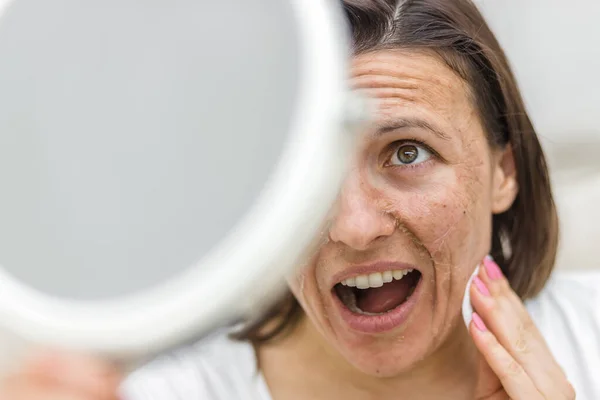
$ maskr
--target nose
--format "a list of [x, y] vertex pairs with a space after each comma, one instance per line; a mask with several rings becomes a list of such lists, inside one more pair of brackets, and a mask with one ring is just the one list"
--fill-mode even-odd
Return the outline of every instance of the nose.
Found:
[[350, 176], [345, 182], [337, 202], [337, 212], [331, 225], [329, 234], [331, 241], [344, 244], [356, 250], [367, 250], [376, 240], [392, 235], [395, 230], [396, 223], [394, 218], [378, 206], [379, 200], [370, 195], [366, 189], [367, 184], [361, 180], [359, 176]]

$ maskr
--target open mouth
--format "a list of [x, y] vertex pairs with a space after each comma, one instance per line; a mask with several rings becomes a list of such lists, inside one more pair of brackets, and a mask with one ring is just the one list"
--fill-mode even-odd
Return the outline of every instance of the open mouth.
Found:
[[334, 292], [347, 309], [356, 314], [371, 316], [376, 316], [385, 314], [395, 309], [400, 306], [408, 300], [421, 280], [421, 273], [415, 269], [407, 269], [405, 270], [397, 270], [373, 273], [366, 275], [360, 275], [343, 280], [334, 286]]

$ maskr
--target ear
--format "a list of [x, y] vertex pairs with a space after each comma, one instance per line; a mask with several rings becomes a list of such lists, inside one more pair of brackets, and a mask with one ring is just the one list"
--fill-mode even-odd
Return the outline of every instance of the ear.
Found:
[[518, 191], [517, 173], [512, 148], [509, 143], [504, 149], [494, 152], [492, 169], [492, 213], [499, 214], [508, 210], [512, 205], [517, 195]]

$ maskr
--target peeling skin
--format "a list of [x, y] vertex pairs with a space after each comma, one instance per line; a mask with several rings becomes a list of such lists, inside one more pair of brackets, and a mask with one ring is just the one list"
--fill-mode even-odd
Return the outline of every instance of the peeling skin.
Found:
[[[466, 283], [477, 264], [489, 250], [491, 235], [493, 172], [497, 165], [466, 83], [433, 53], [393, 50], [383, 50], [357, 56], [353, 63], [351, 84], [356, 89], [365, 90], [379, 101], [378, 119], [361, 139], [354, 163], [336, 205], [328, 242], [323, 244], [314, 258], [289, 285], [307, 315], [297, 336], [302, 346], [326, 349], [315, 353], [327, 358], [305, 361], [336, 366], [328, 377], [333, 380], [339, 374], [341, 380], [348, 382], [348, 374], [355, 374], [358, 383], [365, 376], [401, 379], [402, 375], [409, 372], [415, 385], [419, 371], [451, 372], [464, 339], [461, 312], [461, 303]], [[378, 261], [397, 261], [417, 265], [424, 279], [420, 300], [407, 322], [393, 331], [374, 335], [351, 331], [345, 326], [334, 305], [331, 293], [333, 275], [350, 267]], [[432, 149], [432, 157], [416, 165], [392, 165], [388, 162], [402, 141], [417, 144], [415, 140]], [[404, 121], [424, 120], [427, 125], [412, 122], [396, 129], [384, 129]]]

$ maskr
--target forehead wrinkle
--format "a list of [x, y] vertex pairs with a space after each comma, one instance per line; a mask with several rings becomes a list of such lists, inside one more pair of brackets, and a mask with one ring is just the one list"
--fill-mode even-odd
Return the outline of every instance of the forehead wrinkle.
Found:
[[429, 57], [420, 65], [405, 65], [404, 62], [386, 63], [382, 62], [378, 59], [365, 63], [355, 62], [355, 66], [352, 70], [351, 83], [352, 87], [357, 90], [364, 89], [377, 97], [382, 97], [388, 94], [396, 95], [404, 93], [410, 96], [412, 91], [416, 91], [423, 97], [443, 98], [453, 94], [452, 87], [458, 86], [462, 89], [462, 81], [454, 76], [448, 68], [442, 65], [432, 65], [433, 58]]
[[403, 74], [399, 74], [393, 69], [386, 69], [376, 73], [372, 71], [368, 73], [355, 75], [350, 82], [352, 89], [364, 91], [366, 94], [378, 99], [394, 98], [412, 101], [423, 101], [434, 109], [447, 104], [450, 106], [462, 102], [460, 98], [460, 94], [454, 93], [461, 91], [452, 90], [453, 86], [452, 82], [443, 80], [442, 78], [433, 76], [425, 77], [418, 77], [410, 72]]
[[402, 112], [425, 111], [429, 117], [442, 120], [456, 133], [465, 133], [465, 124], [470, 125], [467, 121], [457, 120], [456, 116], [462, 114], [467, 108], [470, 120], [477, 114], [471, 98], [468, 84], [458, 76], [437, 56], [427, 53], [420, 53], [412, 51], [401, 51], [385, 50], [355, 57], [353, 63], [351, 85], [357, 89], [362, 89], [370, 95], [378, 99], [380, 116], [395, 115]]
[[370, 93], [377, 93], [376, 89], [386, 90], [384, 89], [409, 90], [420, 90], [419, 79], [411, 77], [393, 75], [386, 71], [382, 71], [381, 73], [369, 73], [357, 75], [354, 76], [351, 81], [352, 88], [357, 90], [364, 89], [372, 89]]
[[352, 58], [351, 65], [353, 71], [360, 73], [367, 71], [371, 71], [392, 70], [401, 73], [403, 68], [411, 70], [413, 76], [428, 77], [428, 73], [423, 73], [419, 74], [418, 72], [423, 71], [423, 61], [432, 68], [442, 68], [447, 70], [454, 74], [454, 71], [449, 68], [443, 59], [434, 52], [430, 51], [421, 51], [417, 49], [406, 50], [396, 49], [383, 49], [359, 55]]
[[384, 55], [372, 58], [365, 61], [359, 57], [354, 60], [351, 72], [351, 78], [352, 82], [360, 83], [370, 87], [370, 83], [364, 81], [373, 80], [380, 83], [378, 86], [388, 85], [388, 81], [383, 80], [382, 77], [390, 78], [389, 82], [391, 86], [409, 88], [419, 88], [426, 86], [448, 88], [457, 85], [464, 86], [464, 81], [455, 75], [452, 70], [432, 56], [421, 57], [417, 60], [411, 60], [408, 56], [398, 60], [398, 54], [392, 54], [392, 58], [393, 62], [387, 61]]

